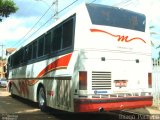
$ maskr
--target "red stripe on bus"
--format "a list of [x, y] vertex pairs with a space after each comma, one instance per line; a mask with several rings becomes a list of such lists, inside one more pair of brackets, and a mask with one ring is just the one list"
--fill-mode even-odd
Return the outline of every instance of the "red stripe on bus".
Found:
[[133, 97], [133, 101], [132, 99], [122, 98], [124, 99], [119, 101], [119, 98], [109, 99], [95, 99], [97, 100], [93, 99], [91, 100], [85, 99], [75, 99], [74, 102], [74, 111], [77, 112], [96, 112], [101, 108], [102, 108], [106, 111], [119, 110], [135, 108], [139, 108], [149, 106], [153, 105], [152, 104], [152, 99], [154, 99], [150, 96], [145, 96], [141, 97]]
[[28, 85], [31, 86], [32, 86], [38, 82], [39, 80], [34, 79], [32, 80], [28, 80]]
[[64, 56], [63, 56], [60, 58], [51, 63], [47, 66], [39, 73], [37, 77], [41, 77], [45, 75], [47, 73], [53, 70], [62, 68], [66, 68], [68, 66], [70, 59], [72, 55], [72, 53], [71, 53], [69, 54], [68, 54]]
[[98, 32], [107, 34], [118, 39], [116, 40], [119, 42], [129, 42], [137, 40], [136, 41], [138, 40], [143, 42], [146, 43], [146, 41], [139, 37], [130, 38], [129, 40], [129, 36], [121, 35], [115, 35], [109, 32], [103, 30], [97, 29], [90, 29], [91, 32]]

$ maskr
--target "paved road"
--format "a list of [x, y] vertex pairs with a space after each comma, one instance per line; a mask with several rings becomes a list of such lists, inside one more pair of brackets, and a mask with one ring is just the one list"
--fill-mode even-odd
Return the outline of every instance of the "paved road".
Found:
[[5, 91], [5, 89], [0, 88], [0, 120], [2, 119], [3, 120], [118, 120], [119, 118], [119, 116], [114, 114], [108, 113], [100, 113], [80, 114], [76, 114], [58, 113], [53, 113], [53, 109], [49, 109], [48, 112], [42, 112], [38, 109], [38, 105], [36, 103], [32, 102], [19, 98], [12, 98], [9, 93]]
[[9, 94], [5, 89], [1, 88], [0, 89], [0, 120], [2, 119], [3, 120], [7, 120], [11, 119], [16, 120], [46, 120], [44, 119], [52, 120], [50, 119], [54, 120], [58, 120], [52, 115], [51, 115], [48, 113], [41, 112], [38, 108], [36, 103], [35, 103], [28, 101], [25, 100], [20, 98], [14, 98], [14, 99], [10, 96], [10, 92]]

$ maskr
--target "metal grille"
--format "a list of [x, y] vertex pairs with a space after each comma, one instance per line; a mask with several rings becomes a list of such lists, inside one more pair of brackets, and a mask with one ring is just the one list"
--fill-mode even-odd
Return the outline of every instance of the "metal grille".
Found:
[[92, 71], [92, 90], [100, 90], [111, 89], [111, 72], [97, 71]]

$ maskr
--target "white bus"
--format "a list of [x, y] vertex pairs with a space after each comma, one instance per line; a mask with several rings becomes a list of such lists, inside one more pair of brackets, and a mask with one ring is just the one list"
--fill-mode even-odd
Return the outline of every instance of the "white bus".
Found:
[[147, 33], [146, 18], [144, 14], [142, 14], [120, 8], [96, 4], [83, 4], [64, 16], [52, 25], [45, 31], [36, 38], [19, 49], [9, 56], [8, 61], [8, 79], [11, 81], [9, 86], [12, 95], [16, 95], [39, 103], [40, 110], [44, 110], [48, 106], [55, 109], [71, 112], [89, 112], [119, 110], [144, 107], [152, 105], [152, 96], [150, 92], [151, 82], [151, 52], [149, 35]]

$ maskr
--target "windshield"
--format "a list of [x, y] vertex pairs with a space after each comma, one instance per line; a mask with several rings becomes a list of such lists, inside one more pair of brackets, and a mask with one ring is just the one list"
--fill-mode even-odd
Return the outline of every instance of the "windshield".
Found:
[[138, 13], [123, 9], [122, 9], [115, 7], [108, 6], [104, 5], [91, 4], [87, 4], [87, 8], [92, 22], [92, 24], [101, 25], [111, 26], [116, 27], [124, 28], [134, 30], [145, 32], [145, 27], [146, 19], [145, 15]]

